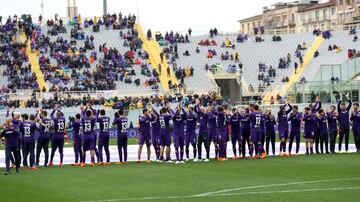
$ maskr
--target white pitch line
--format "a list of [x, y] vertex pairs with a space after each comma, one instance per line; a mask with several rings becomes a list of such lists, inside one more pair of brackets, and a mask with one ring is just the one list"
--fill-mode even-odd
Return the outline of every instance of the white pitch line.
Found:
[[204, 196], [202, 197], [207, 197], [224, 196], [229, 196], [244, 195], [248, 195], [265, 194], [284, 193], [294, 193], [305, 192], [324, 191], [330, 191], [349, 190], [353, 190], [360, 189], [360, 187], [339, 187], [337, 188], [331, 188], [305, 189], [297, 189], [289, 190], [271, 191], [266, 191], [252, 192], [234, 193], [217, 194]]
[[246, 187], [242, 187], [230, 189], [221, 190], [217, 191], [200, 194], [197, 196], [203, 196], [217, 194], [234, 191], [250, 189], [261, 188], [271, 187], [284, 186], [292, 185], [309, 184], [320, 183], [327, 182], [346, 181], [360, 180], [360, 178], [350, 178], [348, 179], [336, 179], [324, 180], [306, 181], [293, 182], [287, 183], [275, 184], [261, 185]]
[[[146, 197], [133, 198], [113, 199], [108, 199], [92, 201], [81, 201], [84, 202], [107, 202], [126, 201], [149, 200], [153, 200], [176, 199], [193, 198], [204, 197], [215, 197], [224, 196], [245, 195], [262, 194], [285, 193], [305, 192], [324, 191], [350, 190], [360, 189], [360, 187], [338, 187], [340, 188], [308, 189], [285, 190], [275, 191], [246, 192], [238, 193], [228, 193], [220, 192], [226, 190], [222, 190], [217, 192], [210, 192], [202, 194], [193, 195], [177, 196], [168, 196], [160, 197], [162, 196]], [[283, 186], [289, 185], [310, 184], [314, 183], [331, 182], [347, 181], [360, 180], [360, 178], [349, 178], [347, 179], [332, 179], [328, 180], [306, 181], [288, 183], [273, 184], [257, 186], [243, 187], [238, 188], [234, 189], [227, 189], [226, 192], [231, 191], [236, 191], [250, 189], [270, 187]]]

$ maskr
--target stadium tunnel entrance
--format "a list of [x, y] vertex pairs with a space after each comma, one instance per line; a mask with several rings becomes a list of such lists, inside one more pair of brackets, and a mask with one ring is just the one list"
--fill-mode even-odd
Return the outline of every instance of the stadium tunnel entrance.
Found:
[[237, 79], [216, 79], [215, 77], [215, 80], [217, 84], [220, 88], [221, 90], [221, 94], [224, 100], [228, 101], [233, 105], [239, 102], [241, 98], [241, 92], [239, 82], [238, 84]]

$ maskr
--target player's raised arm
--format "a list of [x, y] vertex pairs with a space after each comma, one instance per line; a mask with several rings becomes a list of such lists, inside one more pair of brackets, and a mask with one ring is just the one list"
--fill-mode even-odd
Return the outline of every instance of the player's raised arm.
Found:
[[290, 107], [289, 108], [286, 112], [286, 114], [289, 114], [292, 110], [293, 108], [291, 104], [290, 103], [286, 104]]
[[351, 99], [348, 99], [348, 106], [346, 110], [349, 111], [350, 111], [351, 107], [352, 107], [352, 103]]

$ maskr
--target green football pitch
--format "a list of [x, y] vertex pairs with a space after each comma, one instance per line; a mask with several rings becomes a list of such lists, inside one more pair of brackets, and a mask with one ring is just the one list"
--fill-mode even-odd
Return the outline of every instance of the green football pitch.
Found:
[[1, 167], [0, 186], [0, 201], [94, 201], [237, 201], [342, 201], [359, 201], [360, 191], [360, 154], [336, 154], [334, 155], [322, 155], [287, 157], [271, 157], [259, 160], [231, 160], [223, 162], [189, 163], [177, 165], [160, 163], [142, 164], [131, 163], [124, 165], [117, 165], [90, 167], [85, 168], [66, 166], [62, 167], [40, 168], [34, 171], [28, 170], [9, 176], [2, 175], [5, 169]]

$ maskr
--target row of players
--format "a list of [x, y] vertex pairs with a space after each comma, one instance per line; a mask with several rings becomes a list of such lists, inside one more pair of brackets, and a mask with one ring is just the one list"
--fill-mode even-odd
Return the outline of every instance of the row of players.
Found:
[[[298, 111], [298, 107], [287, 103], [281, 106], [276, 119], [269, 108], [263, 114], [258, 105], [252, 105], [242, 110], [234, 109], [229, 113], [226, 106], [218, 106], [214, 105], [204, 108], [197, 100], [195, 106], [188, 106], [186, 110], [179, 105], [173, 111], [168, 103], [159, 113], [155, 110], [143, 109], [143, 115], [139, 117], [139, 139], [138, 162], [140, 162], [143, 144], [147, 146], [147, 161], [150, 162], [150, 148], [152, 143], [156, 152], [157, 161], [172, 162], [170, 158], [171, 133], [170, 128], [170, 121], [173, 121], [173, 140], [175, 149], [176, 163], [183, 163], [184, 146], [187, 160], [189, 156], [189, 146], [192, 145], [193, 149], [194, 161], [201, 160], [202, 145], [204, 145], [206, 153], [205, 162], [209, 160], [210, 142], [215, 145], [215, 159], [220, 160], [227, 160], [226, 148], [230, 135], [235, 159], [245, 157], [247, 142], [250, 158], [264, 158], [269, 152], [269, 144], [271, 143], [273, 156], [275, 152], [275, 125], [278, 124], [278, 128], [280, 140], [280, 155], [291, 155], [292, 143], [296, 141], [296, 156], [299, 152], [301, 123], [304, 122], [304, 136], [306, 144], [306, 154], [313, 154], [313, 144], [315, 140], [316, 153], [319, 153], [319, 142], [322, 154], [325, 144], [325, 152], [329, 154], [328, 145], [328, 140], [330, 136], [330, 152], [335, 154], [335, 144], [338, 131], [338, 122], [340, 127], [339, 144], [338, 150], [341, 152], [342, 141], [345, 136], [345, 150], [348, 151], [350, 124], [349, 117], [353, 124], [353, 131], [356, 148], [359, 153], [360, 127], [360, 112], [358, 103], [354, 103], [354, 109], [350, 116], [349, 112], [352, 104], [350, 100], [348, 106], [344, 102], [339, 102], [337, 107], [331, 106], [329, 111], [325, 113], [319, 101], [304, 109], [304, 114]], [[47, 112], [43, 110], [37, 110], [36, 115], [21, 114], [12, 112], [12, 117], [8, 117], [3, 125], [4, 129], [1, 136], [5, 138], [6, 146], [6, 161], [7, 173], [10, 173], [10, 162], [12, 162], [18, 171], [20, 164], [22, 150], [23, 168], [28, 168], [27, 157], [30, 156], [30, 169], [37, 169], [41, 150], [45, 153], [45, 167], [48, 163], [48, 147], [51, 139], [51, 153], [49, 166], [52, 166], [55, 152], [58, 148], [60, 155], [60, 166], [62, 166], [64, 141], [66, 137], [65, 132], [67, 127], [73, 128], [73, 135], [75, 159], [74, 165], [85, 166], [86, 152], [90, 150], [91, 160], [90, 165], [94, 166], [96, 154], [99, 164], [110, 164], [109, 139], [110, 118], [105, 114], [105, 110], [94, 110], [90, 103], [85, 107], [81, 106], [81, 113], [76, 115], [75, 119], [66, 124], [64, 114], [56, 107], [48, 117]], [[124, 115], [123, 110], [119, 110], [115, 115], [113, 122], [118, 131], [117, 141], [119, 156], [119, 165], [127, 162], [128, 119]], [[97, 137], [95, 131], [97, 121], [100, 131], [98, 147], [96, 147]], [[286, 145], [290, 134], [289, 153], [286, 153]], [[39, 131], [39, 137], [35, 141], [35, 130]], [[103, 160], [103, 148], [106, 155], [106, 161]], [[263, 149], [266, 138], [266, 151]], [[36, 151], [35, 159], [35, 142], [37, 142]], [[195, 134], [198, 126], [199, 133]], [[289, 120], [291, 124], [289, 133]]]

